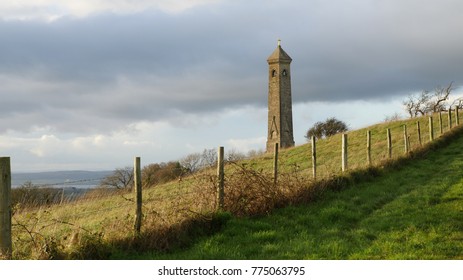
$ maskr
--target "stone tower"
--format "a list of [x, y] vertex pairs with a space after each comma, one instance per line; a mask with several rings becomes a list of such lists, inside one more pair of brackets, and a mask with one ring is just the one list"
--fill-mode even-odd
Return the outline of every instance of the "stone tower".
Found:
[[268, 108], [268, 135], [266, 147], [267, 152], [272, 152], [274, 148], [274, 143], [279, 143], [279, 147], [286, 148], [294, 146], [292, 115], [291, 81], [290, 64], [292, 60], [290, 56], [281, 48], [280, 41], [278, 39], [278, 45], [274, 52], [269, 57], [267, 61], [269, 65]]

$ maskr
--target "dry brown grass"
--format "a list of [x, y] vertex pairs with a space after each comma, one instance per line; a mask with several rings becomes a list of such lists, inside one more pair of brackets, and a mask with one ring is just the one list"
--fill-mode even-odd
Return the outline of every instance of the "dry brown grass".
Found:
[[[181, 180], [154, 187], [146, 187], [143, 191], [143, 212], [142, 233], [135, 236], [133, 226], [135, 210], [134, 194], [129, 192], [107, 192], [100, 190], [94, 192], [77, 201], [61, 205], [53, 205], [32, 209], [16, 209], [13, 219], [13, 258], [18, 259], [107, 259], [117, 250], [157, 250], [164, 251], [189, 245], [198, 237], [217, 231], [227, 220], [230, 215], [216, 212], [217, 205], [216, 196], [217, 177], [214, 170], [210, 169]], [[391, 122], [349, 132], [349, 160], [350, 172], [342, 174], [340, 170], [340, 139], [339, 135], [318, 142], [319, 181], [311, 180], [311, 167], [310, 148], [308, 144], [282, 151], [280, 155], [280, 168], [278, 180], [275, 185], [271, 173], [273, 156], [268, 154], [249, 160], [226, 164], [225, 172], [225, 211], [235, 216], [249, 216], [264, 215], [276, 208], [296, 203], [304, 203], [320, 197], [326, 189], [340, 189], [352, 182], [374, 178], [381, 170], [410, 157], [416, 156], [446, 138], [441, 138], [420, 150], [414, 129], [417, 119]], [[408, 124], [413, 152], [404, 158], [402, 124]], [[367, 129], [372, 131], [372, 155], [374, 163], [370, 168], [366, 162], [365, 142]], [[389, 161], [386, 156], [385, 129], [390, 127], [393, 132], [393, 160]], [[423, 144], [429, 143], [429, 136], [426, 132], [426, 118], [421, 118]], [[439, 135], [437, 122], [434, 127], [436, 139]]]

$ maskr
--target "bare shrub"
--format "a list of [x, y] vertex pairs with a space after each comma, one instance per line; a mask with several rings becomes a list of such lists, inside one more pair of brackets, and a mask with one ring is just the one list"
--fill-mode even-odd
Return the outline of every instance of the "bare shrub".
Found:
[[44, 206], [56, 204], [60, 203], [62, 199], [63, 193], [62, 189], [55, 188], [35, 185], [30, 182], [27, 182], [17, 188], [12, 189], [11, 193], [12, 199], [12, 205], [16, 205], [20, 208], [27, 209], [25, 208], [31, 209], [38, 208]]
[[273, 184], [271, 177], [261, 171], [256, 171], [245, 167], [245, 165], [234, 165], [235, 170], [225, 177], [225, 193], [224, 208], [228, 211], [237, 216], [254, 215], [268, 213], [274, 206], [277, 195], [278, 195], [277, 190]]
[[174, 180], [180, 178], [185, 171], [180, 162], [171, 161], [166, 163], [158, 163], [150, 164], [142, 168], [142, 182], [144, 187], [154, 186]]
[[261, 156], [265, 154], [265, 151], [262, 149], [258, 150], [252, 150], [248, 151], [247, 155], [245, 156], [248, 158], [253, 158]]
[[225, 210], [236, 216], [251, 216], [267, 214], [274, 209], [289, 204], [294, 197], [293, 193], [297, 193], [304, 189], [304, 184], [299, 177], [297, 169], [285, 173], [281, 173], [278, 181], [275, 185], [271, 174], [266, 173], [261, 170], [255, 170], [246, 166], [232, 163], [232, 167], [225, 179], [225, 199], [224, 203]]
[[385, 122], [390, 122], [397, 121], [402, 119], [402, 116], [398, 113], [397, 112], [393, 114], [388, 116], [385, 116], [384, 121]]
[[191, 174], [196, 172], [200, 170], [201, 168], [201, 162], [202, 158], [200, 153], [194, 153], [186, 156], [180, 160], [180, 163], [183, 168], [187, 174]]

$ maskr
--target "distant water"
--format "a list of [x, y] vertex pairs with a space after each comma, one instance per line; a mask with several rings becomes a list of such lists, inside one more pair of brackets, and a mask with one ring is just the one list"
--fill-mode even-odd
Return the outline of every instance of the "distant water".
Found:
[[93, 188], [100, 185], [101, 180], [114, 172], [112, 171], [56, 171], [52, 172], [44, 172], [22, 173], [12, 173], [12, 187], [19, 187], [29, 182], [33, 185], [37, 186], [59, 188], [74, 188], [78, 189]]

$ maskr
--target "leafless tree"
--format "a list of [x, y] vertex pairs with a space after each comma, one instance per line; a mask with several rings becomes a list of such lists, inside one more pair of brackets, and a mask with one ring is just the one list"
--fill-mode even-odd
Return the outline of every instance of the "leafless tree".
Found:
[[185, 172], [189, 173], [194, 173], [202, 169], [212, 167], [216, 165], [217, 159], [217, 149], [204, 149], [202, 153], [194, 153], [186, 156], [180, 160], [180, 164]]
[[414, 117], [416, 113], [414, 109], [415, 109], [415, 99], [413, 95], [409, 95], [406, 100], [402, 101], [404, 102], [402, 103], [406, 111], [410, 116], [410, 117]]
[[393, 114], [388, 116], [385, 116], [384, 121], [384, 122], [388, 122], [397, 121], [401, 119], [403, 117], [398, 113], [397, 112]]
[[216, 165], [217, 159], [217, 150], [215, 149], [204, 149], [202, 155], [201, 161], [201, 165], [203, 168], [212, 167]]
[[201, 165], [202, 157], [200, 153], [194, 153], [186, 156], [180, 160], [180, 163], [186, 172], [191, 173], [197, 172], [197, 171], [201, 169]]
[[438, 87], [435, 89], [434, 96], [434, 100], [430, 100], [429, 107], [433, 108], [432, 109], [432, 112], [438, 112], [446, 110], [445, 102], [448, 100], [450, 94], [453, 89], [453, 82], [451, 82], [448, 87]]
[[411, 117], [417, 117], [419, 114], [424, 115], [429, 111], [429, 107], [432, 99], [432, 94], [431, 96], [430, 92], [425, 90], [426, 91], [422, 91], [419, 95], [409, 95], [408, 99], [402, 102], [405, 108], [405, 109], [410, 116]]
[[446, 110], [446, 102], [449, 98], [450, 93], [453, 89], [453, 81], [446, 87], [437, 87], [432, 93], [426, 90], [417, 95], [410, 95], [407, 99], [403, 101], [404, 108], [411, 117], [416, 117], [420, 115], [425, 115], [429, 113], [433, 113], [442, 111]]
[[452, 102], [451, 107], [453, 108], [458, 107], [458, 109], [463, 109], [463, 97], [461, 98], [456, 99]]
[[260, 156], [265, 154], [265, 151], [262, 149], [258, 150], [252, 150], [248, 151], [247, 155], [245, 156], [248, 158], [252, 158]]
[[133, 186], [133, 168], [129, 167], [124, 167], [126, 168], [118, 168], [114, 170], [112, 174], [106, 177], [100, 182], [100, 186], [103, 187], [111, 187], [119, 189], [131, 189]]
[[231, 150], [227, 152], [226, 159], [229, 161], [237, 161], [242, 160], [246, 158], [246, 155], [240, 152], [235, 149], [231, 149]]

